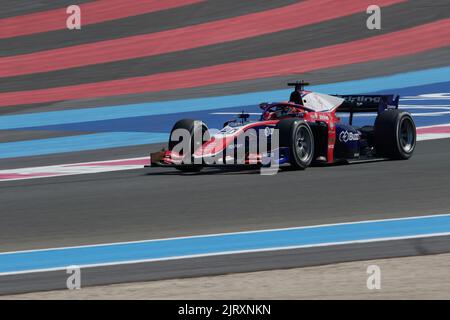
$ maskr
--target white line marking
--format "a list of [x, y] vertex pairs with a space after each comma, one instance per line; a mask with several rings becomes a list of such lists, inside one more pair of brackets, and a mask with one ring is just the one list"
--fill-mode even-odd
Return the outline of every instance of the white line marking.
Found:
[[412, 113], [413, 116], [417, 117], [419, 116], [424, 117], [428, 117], [440, 116], [450, 114], [450, 111], [447, 111], [443, 112], [437, 112], [421, 113]]
[[399, 107], [409, 109], [439, 109], [450, 110], [450, 105], [399, 105]]
[[123, 245], [144, 243], [153, 242], [177, 240], [201, 238], [206, 237], [212, 237], [232, 235], [250, 234], [279, 231], [297, 230], [339, 226], [348, 225], [383, 222], [411, 220], [432, 218], [437, 217], [446, 217], [450, 216], [450, 213], [447, 214], [436, 214], [432, 215], [416, 216], [395, 218], [379, 219], [356, 221], [333, 223], [308, 226], [304, 226], [280, 228], [276, 228], [256, 230], [243, 231], [207, 234], [177, 237], [162, 238], [143, 240], [133, 241], [117, 242], [88, 245], [73, 246], [38, 249], [4, 252], [0, 252], [0, 255], [16, 254], [38, 252], [72, 249], [92, 248], [99, 247], [117, 245]]
[[[115, 165], [114, 163], [120, 162], [141, 161], [148, 163], [150, 162], [150, 157], [139, 157], [137, 158], [97, 161], [93, 162], [66, 164], [47, 166], [1, 170], [0, 171], [0, 182], [8, 181], [15, 181], [35, 179], [77, 175], [97, 173], [142, 169], [144, 164], [131, 164]], [[418, 134], [417, 140], [421, 141], [439, 139], [450, 138], [450, 134], [446, 133], [424, 133], [422, 134]], [[450, 110], [445, 112], [423, 113], [413, 113], [414, 116], [436, 116], [446, 114], [450, 114]], [[416, 129], [447, 126], [450, 124], [437, 125], [419, 127]], [[377, 115], [375, 114], [364, 114], [356, 115], [354, 116], [368, 117]], [[16, 177], [10, 177], [16, 175]]]
[[[413, 117], [439, 116], [449, 114], [450, 114], [450, 111], [439, 111], [437, 112], [429, 112], [415, 113], [411, 113]], [[359, 114], [357, 113], [353, 115], [355, 116], [353, 117], [362, 117], [360, 118], [367, 117], [373, 117], [377, 116], [377, 113], [363, 113]], [[337, 113], [338, 116], [347, 118], [351, 115], [348, 114], [342, 113]], [[403, 109], [415, 109], [413, 108], [400, 108]], [[446, 108], [446, 110], [450, 110], [450, 108]], [[433, 109], [438, 109], [436, 108], [430, 108]], [[419, 109], [423, 109], [421, 108], [416, 108]]]
[[427, 126], [423, 126], [416, 128], [419, 129], [431, 128], [438, 127], [445, 127], [450, 126], [450, 123], [447, 123], [445, 124], [431, 125]]
[[450, 138], [450, 133], [441, 133], [443, 134], [437, 133], [424, 133], [426, 134], [421, 134], [421, 135], [417, 137], [417, 141], [421, 141], [434, 140]]
[[[213, 112], [215, 113], [211, 113], [209, 114], [218, 115], [236, 115], [234, 116], [241, 114], [241, 112]], [[244, 114], [255, 115], [261, 115], [261, 113], [254, 113], [244, 112]]]
[[[426, 132], [418, 134], [417, 139], [418, 141], [435, 140], [439, 139], [450, 138], [450, 133], [446, 132]], [[440, 128], [446, 128], [450, 127], [450, 124], [439, 124], [441, 125], [437, 125], [425, 126], [417, 128], [418, 129]]]
[[[118, 165], [115, 163], [126, 162], [132, 162], [134, 161], [150, 163], [150, 157], [140, 157], [138, 158], [133, 158], [113, 160], [108, 160], [92, 162], [67, 164], [47, 166], [23, 168], [0, 170], [0, 181], [12, 181], [34, 179], [52, 177], [57, 177], [75, 175], [98, 173], [118, 171], [138, 169], [142, 169], [144, 164], [128, 164]], [[2, 175], [18, 175], [18, 177], [12, 178], [1, 178]], [[38, 174], [46, 174], [48, 175], [41, 176]], [[22, 177], [19, 175], [25, 175]]]
[[446, 98], [432, 98], [434, 99], [426, 98], [419, 98], [409, 97], [405, 97], [400, 100], [401, 101], [409, 102], [414, 101], [443, 101], [448, 102], [445, 100], [450, 100], [450, 97]]
[[[411, 236], [393, 237], [368, 239], [366, 240], [358, 240], [326, 243], [307, 245], [291, 246], [267, 248], [243, 250], [218, 252], [212, 253], [192, 255], [178, 256], [162, 258], [135, 260], [106, 263], [94, 264], [78, 265], [81, 269], [86, 268], [91, 268], [109, 266], [126, 265], [161, 261], [165, 261], [185, 259], [214, 256], [238, 254], [276, 251], [289, 250], [307, 248], [342, 245], [364, 243], [369, 243], [387, 241], [404, 240], [409, 239], [426, 238], [450, 235], [450, 233], [433, 233], [431, 234], [427, 234]], [[17, 275], [24, 274], [37, 273], [66, 270], [68, 266], [62, 267], [30, 270], [11, 272], [0, 273], [0, 276]]]

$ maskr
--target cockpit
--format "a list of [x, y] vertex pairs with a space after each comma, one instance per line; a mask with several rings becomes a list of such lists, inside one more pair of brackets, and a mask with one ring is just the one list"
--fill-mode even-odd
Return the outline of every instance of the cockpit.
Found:
[[304, 113], [311, 112], [330, 112], [337, 109], [345, 100], [341, 97], [318, 93], [306, 90], [303, 87], [309, 84], [305, 82], [302, 81], [288, 84], [290, 86], [294, 86], [295, 90], [290, 93], [289, 102], [270, 103], [264, 103], [260, 105], [263, 112], [260, 120], [274, 120], [289, 117], [301, 117]]
[[273, 120], [280, 119], [288, 117], [297, 117], [304, 113], [304, 110], [298, 105], [291, 103], [275, 103], [277, 104], [264, 105], [264, 111], [262, 115], [262, 120]]

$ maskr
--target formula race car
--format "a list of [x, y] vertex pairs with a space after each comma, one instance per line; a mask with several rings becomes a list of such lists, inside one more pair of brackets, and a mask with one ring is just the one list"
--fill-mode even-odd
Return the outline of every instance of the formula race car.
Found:
[[[182, 171], [191, 172], [198, 171], [207, 166], [246, 166], [250, 165], [265, 166], [275, 163], [279, 165], [288, 164], [295, 169], [305, 169], [313, 163], [333, 164], [339, 162], [353, 162], [388, 159], [409, 159], [413, 154], [416, 144], [416, 126], [410, 113], [398, 109], [399, 96], [389, 95], [328, 95], [304, 90], [305, 82], [288, 83], [295, 88], [287, 102], [261, 103], [262, 112], [259, 121], [249, 121], [249, 114], [239, 114], [236, 119], [227, 121], [221, 130], [211, 131], [203, 121], [186, 119], [178, 121], [171, 131], [168, 149], [151, 154], [151, 166], [170, 166]], [[353, 115], [362, 112], [377, 113], [374, 124], [360, 127], [353, 126]], [[348, 123], [342, 123], [336, 112], [350, 113]]]

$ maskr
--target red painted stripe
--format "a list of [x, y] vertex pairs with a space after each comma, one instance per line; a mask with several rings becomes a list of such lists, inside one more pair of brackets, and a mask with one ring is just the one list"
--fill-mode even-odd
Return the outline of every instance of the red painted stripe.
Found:
[[[16, 56], [0, 58], [0, 76], [5, 77], [44, 72], [142, 57], [190, 49], [203, 46], [247, 38], [299, 27], [365, 11], [373, 0], [343, 0], [339, 1], [331, 0], [307, 0], [289, 6], [233, 18], [151, 34], [142, 35], [81, 45]], [[380, 0], [376, 2], [380, 6], [386, 6], [405, 1], [406, 0]]]
[[450, 125], [445, 125], [447, 126], [438, 126], [421, 128], [417, 128], [417, 133], [420, 134], [435, 134], [450, 133]]
[[114, 160], [102, 162], [95, 162], [85, 163], [79, 164], [67, 165], [67, 167], [82, 167], [86, 166], [90, 167], [95, 166], [111, 167], [118, 166], [143, 165], [142, 166], [151, 164], [150, 163], [150, 157], [147, 157], [143, 158], [130, 159], [120, 160]]
[[[80, 5], [82, 26], [92, 24], [158, 11], [200, 2], [205, 0], [135, 0], [131, 1], [119, 0], [99, 0]], [[0, 39], [20, 36], [49, 31], [64, 29], [66, 28], [66, 20], [69, 16], [66, 12], [66, 8], [61, 8], [43, 12], [39, 12], [22, 16], [7, 18], [0, 20]]]
[[27, 91], [11, 92], [0, 94], [0, 106], [40, 103], [54, 101], [101, 97], [189, 88], [229, 82], [303, 73], [321, 69], [409, 55], [437, 48], [445, 47], [450, 45], [450, 19], [445, 19], [428, 24], [366, 39], [331, 46], [310, 50], [271, 57], [237, 62], [189, 70], [157, 74], [153, 75], [95, 83], [64, 87]]
[[34, 173], [30, 174], [16, 173], [9, 173], [7, 174], [0, 174], [0, 181], [4, 180], [8, 180], [27, 179], [41, 177], [50, 177], [58, 175], [57, 173]]

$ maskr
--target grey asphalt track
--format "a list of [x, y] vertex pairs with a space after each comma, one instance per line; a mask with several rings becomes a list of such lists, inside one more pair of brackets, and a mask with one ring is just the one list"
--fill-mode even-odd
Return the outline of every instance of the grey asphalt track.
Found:
[[[407, 161], [388, 161], [326, 167], [312, 167], [305, 171], [282, 171], [274, 176], [261, 176], [257, 170], [223, 172], [211, 169], [199, 174], [181, 174], [170, 168], [156, 168], [56, 178], [0, 183], [0, 202], [2, 206], [0, 221], [0, 252], [159, 238], [284, 227], [300, 226], [435, 214], [450, 213], [450, 176], [448, 172], [450, 139], [419, 142], [414, 157]], [[185, 277], [308, 266], [358, 260], [450, 252], [450, 236], [325, 247], [199, 258], [83, 269], [83, 286]], [[0, 276], [0, 295], [44, 290], [63, 289], [68, 275], [63, 271]]]
[[[246, 272], [303, 267], [362, 260], [448, 253], [450, 245], [450, 237], [446, 236], [423, 238], [356, 244], [274, 251], [195, 258], [124, 265], [89, 268], [81, 269], [81, 287], [118, 283], [147, 281], [180, 278], [218, 275], [241, 272]], [[65, 289], [68, 275], [65, 270], [47, 272], [5, 276], [0, 277], [0, 296], [5, 295], [37, 291]]]
[[[0, 252], [66, 246], [173, 237], [213, 233], [311, 225], [434, 214], [450, 213], [449, 139], [419, 142], [414, 157], [408, 161], [392, 161], [325, 167], [314, 167], [302, 172], [282, 171], [274, 176], [261, 176], [258, 171], [223, 172], [208, 170], [200, 174], [181, 174], [171, 169], [147, 169], [0, 183]], [[240, 255], [209, 260], [192, 260], [156, 265], [141, 265], [134, 268], [120, 267], [87, 271], [87, 284], [97, 284], [245, 271], [292, 267], [363, 259], [450, 252], [449, 238], [438, 238], [361, 246], [345, 246], [307, 251], [272, 252], [265, 255]], [[427, 68], [449, 65], [449, 47], [407, 57], [352, 65], [284, 78], [279, 77], [255, 81], [246, 81], [194, 89], [81, 101], [69, 101], [43, 105], [2, 108], [0, 114], [63, 109], [77, 107], [189, 98], [285, 88], [285, 82], [300, 76], [315, 84], [357, 79]], [[0, 169], [144, 156], [150, 151], [159, 149], [160, 145], [154, 145], [0, 160]], [[33, 275], [16, 278], [0, 278], [0, 291], [17, 292], [45, 289], [61, 288], [61, 282], [66, 273]], [[33, 138], [37, 135], [54, 136], [52, 132], [39, 133], [21, 131], [2, 133], [10, 140]], [[414, 19], [429, 19], [418, 13], [406, 21], [392, 18], [398, 28], [415, 24]], [[340, 43], [353, 32], [344, 28], [337, 36]], [[440, 17], [448, 14], [433, 7], [433, 14]], [[433, 2], [423, 1], [425, 7]], [[283, 44], [290, 38], [283, 38]]]
[[196, 175], [182, 174], [169, 168], [147, 169], [11, 182], [1, 182], [0, 187], [0, 202], [2, 206], [0, 229], [0, 252], [29, 249], [126, 241], [237, 231], [296, 226], [420, 215], [450, 213], [450, 200], [447, 193], [450, 188], [449, 160], [450, 139], [419, 142], [415, 156], [410, 161], [390, 161], [352, 165], [310, 168], [305, 171], [283, 171], [273, 176], [261, 176], [258, 171], [226, 172], [211, 170]]

